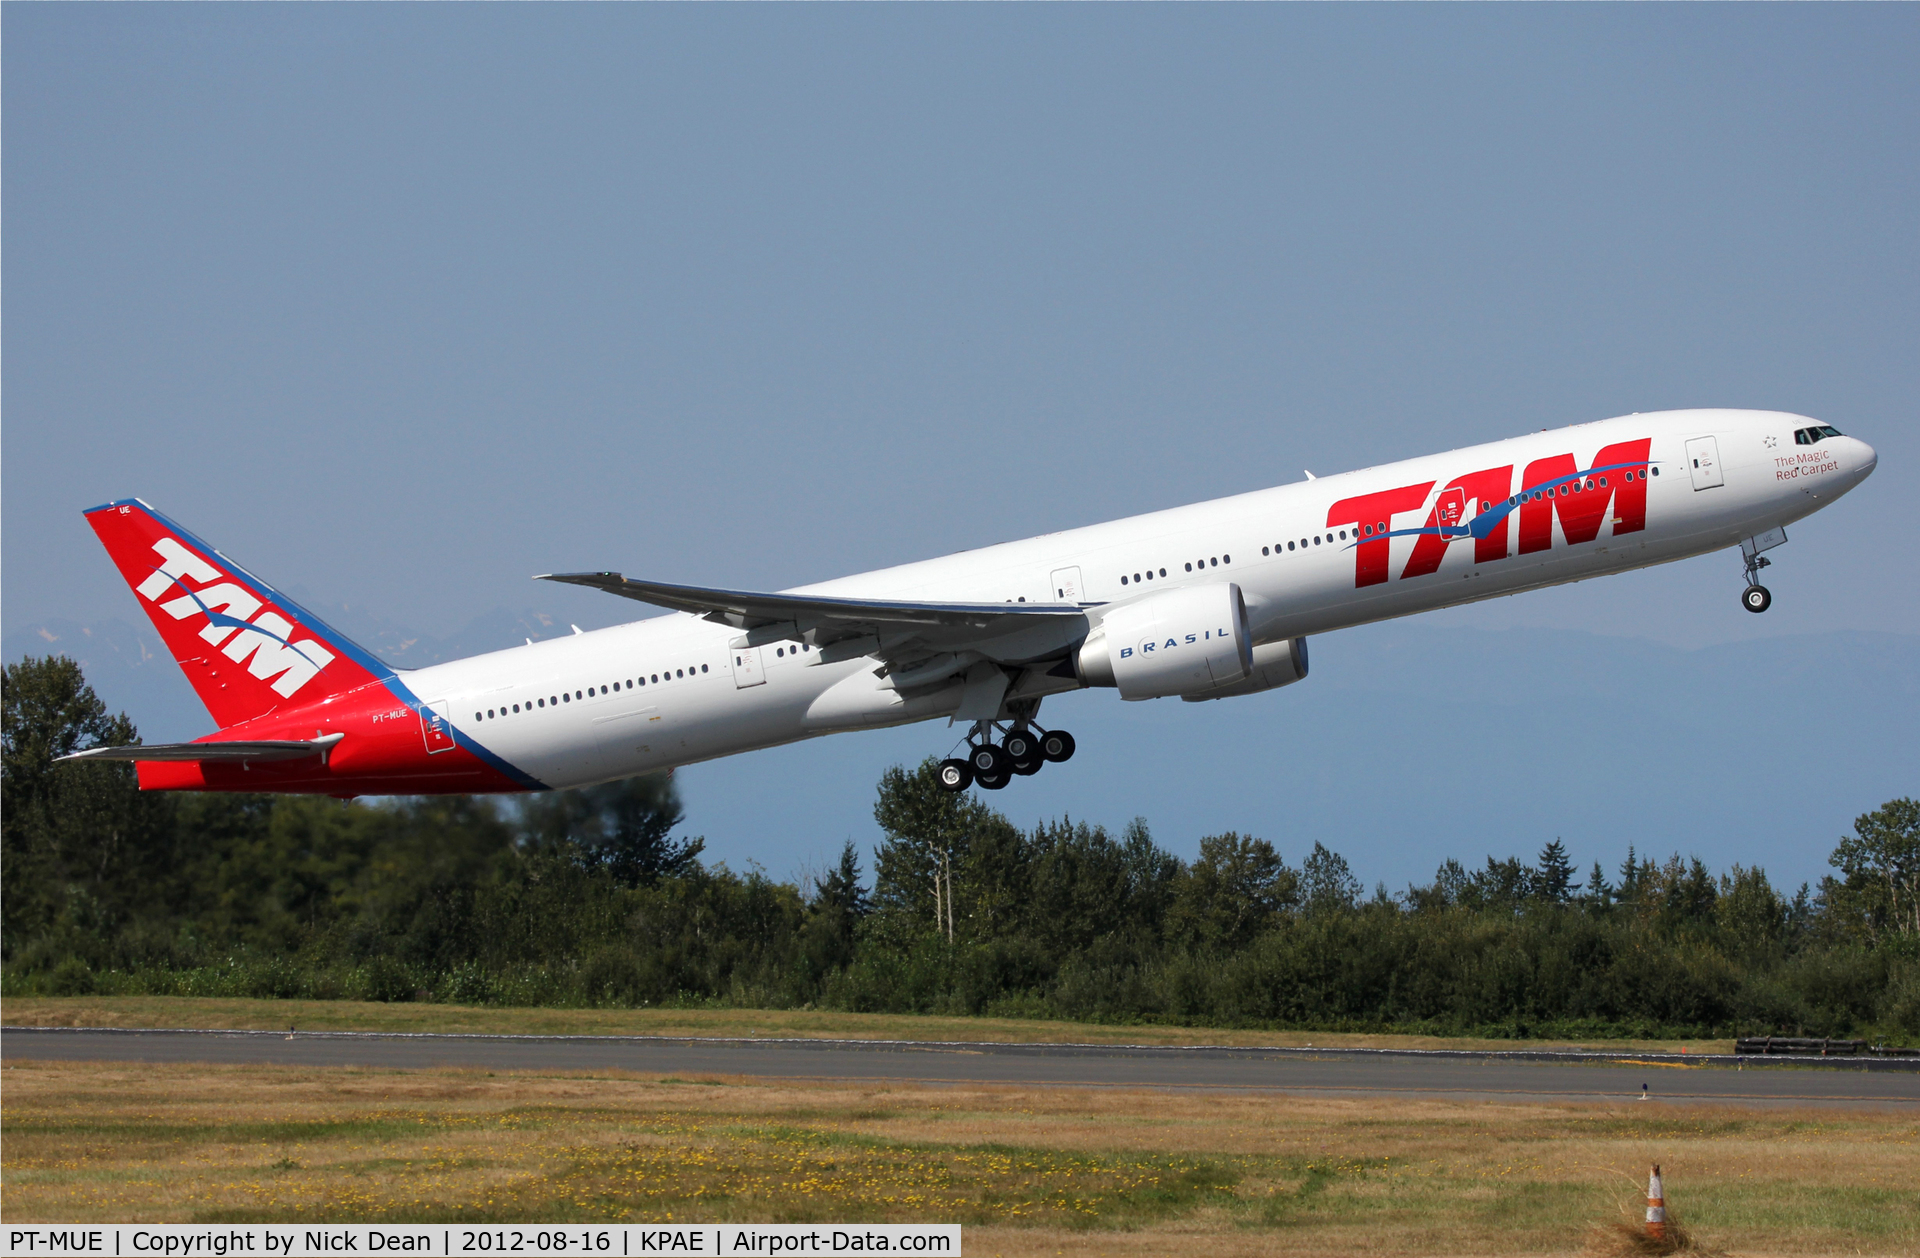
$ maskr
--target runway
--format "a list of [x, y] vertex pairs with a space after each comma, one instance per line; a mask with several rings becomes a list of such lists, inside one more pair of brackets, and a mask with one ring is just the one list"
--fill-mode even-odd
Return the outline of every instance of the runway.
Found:
[[36, 1028], [0, 1028], [0, 1059], [29, 1060], [260, 1064], [405, 1070], [458, 1069], [574, 1074], [621, 1072], [684, 1077], [739, 1076], [770, 1081], [1230, 1090], [1329, 1096], [1405, 1096], [1476, 1101], [1603, 1103], [1636, 1101], [1645, 1086], [1650, 1102], [1910, 1108], [1920, 1113], [1920, 1061], [1834, 1061], [1656, 1056], [1638, 1058], [1549, 1053], [1287, 1048], [1189, 1048], [879, 1041], [706, 1039], [602, 1036], [535, 1036]]

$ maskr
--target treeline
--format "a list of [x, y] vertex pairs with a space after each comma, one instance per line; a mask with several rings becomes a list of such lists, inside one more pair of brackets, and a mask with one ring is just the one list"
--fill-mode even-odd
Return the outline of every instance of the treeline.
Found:
[[6, 667], [0, 981], [7, 994], [141, 993], [581, 1005], [710, 1004], [1505, 1035], [1827, 1034], [1909, 1039], [1920, 1034], [1920, 802], [1900, 798], [1857, 820], [1818, 887], [1776, 888], [1758, 867], [1714, 873], [1696, 859], [1642, 857], [1629, 848], [1617, 869], [1576, 870], [1557, 839], [1534, 858], [1445, 863], [1429, 884], [1366, 893], [1341, 856], [1316, 843], [1296, 868], [1266, 840], [1232, 833], [1203, 838], [1192, 862], [1167, 853], [1138, 819], [1120, 835], [1064, 819], [1025, 832], [972, 796], [941, 792], [930, 763], [884, 776], [875, 813], [883, 831], [870, 892], [851, 844], [834, 869], [793, 883], [703, 862], [701, 841], [673, 837], [683, 815], [669, 779], [656, 777], [505, 802], [465, 798], [358, 803], [299, 797], [140, 794], [127, 764], [52, 765], [67, 750], [136, 741], [131, 723], [106, 711], [71, 661], [56, 657]]

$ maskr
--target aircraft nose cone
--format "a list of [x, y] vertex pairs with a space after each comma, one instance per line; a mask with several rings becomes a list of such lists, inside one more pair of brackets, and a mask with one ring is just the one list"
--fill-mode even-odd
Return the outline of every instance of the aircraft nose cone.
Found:
[[1857, 476], [1863, 479], [1877, 467], [1877, 453], [1872, 446], [1856, 438], [1850, 438], [1856, 448], [1855, 469]]

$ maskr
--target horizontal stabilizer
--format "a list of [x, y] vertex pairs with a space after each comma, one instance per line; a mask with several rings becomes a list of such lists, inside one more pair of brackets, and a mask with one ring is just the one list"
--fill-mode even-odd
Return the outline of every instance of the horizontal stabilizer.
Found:
[[230, 762], [292, 760], [325, 755], [345, 734], [333, 734], [311, 740], [238, 740], [168, 744], [99, 747], [57, 758], [56, 762], [88, 760], [109, 761], [173, 761]]

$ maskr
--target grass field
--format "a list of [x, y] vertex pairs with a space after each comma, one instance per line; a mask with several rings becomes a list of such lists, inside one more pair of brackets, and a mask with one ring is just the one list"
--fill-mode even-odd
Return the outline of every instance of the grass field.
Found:
[[1246, 1030], [1144, 1025], [1108, 1025], [1033, 1020], [734, 1009], [593, 1009], [505, 1008], [359, 1002], [165, 997], [10, 997], [0, 1003], [0, 1021], [17, 1026], [169, 1027], [208, 1029], [275, 1029], [546, 1034], [609, 1034], [1180, 1045], [1316, 1045], [1326, 1047], [1496, 1048], [1586, 1047], [1607, 1050], [1733, 1052], [1732, 1040], [1490, 1040], [1430, 1036]]
[[1577, 1253], [1600, 1242], [1605, 1226], [1638, 1216], [1647, 1163], [1662, 1162], [1671, 1209], [1714, 1252], [1889, 1255], [1920, 1253], [1920, 1123], [1913, 1114], [1764, 1111], [1624, 1105], [1513, 1105], [1040, 1088], [766, 1084], [742, 1079], [37, 1062], [9, 1059], [0, 1071], [0, 1206], [8, 1221], [960, 1221], [969, 1255]]

